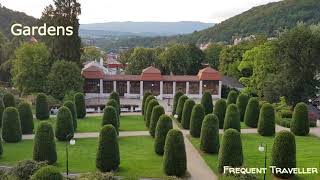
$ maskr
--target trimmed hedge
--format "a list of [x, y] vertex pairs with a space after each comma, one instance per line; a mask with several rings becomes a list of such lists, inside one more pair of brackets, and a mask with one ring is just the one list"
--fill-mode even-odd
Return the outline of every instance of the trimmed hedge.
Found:
[[147, 106], [146, 117], [146, 127], [149, 128], [151, 119], [152, 112], [154, 107], [160, 104], [158, 102], [156, 99], [153, 99], [149, 101]]
[[187, 99], [188, 101], [188, 97], [185, 95], [183, 95], [179, 98], [177, 106], [176, 113], [178, 115], [177, 119], [180, 123], [181, 121], [183, 110], [184, 104]]
[[231, 90], [228, 95], [227, 100], [227, 105], [234, 104], [236, 104], [237, 99], [238, 95], [238, 93], [236, 91], [232, 90]]
[[208, 153], [218, 153], [219, 151], [219, 121], [217, 116], [213, 114], [209, 114], [207, 115], [206, 115], [203, 121], [201, 130], [200, 141], [200, 149], [205, 152]]
[[290, 130], [296, 135], [301, 136], [305, 136], [309, 134], [310, 128], [309, 122], [308, 109], [306, 104], [302, 102], [296, 105], [294, 109], [293, 116], [291, 121]]
[[118, 112], [119, 110], [118, 103], [115, 101], [117, 100], [111, 99], [107, 102], [106, 106], [110, 106], [114, 107], [117, 113], [118, 129], [120, 126], [120, 113]]
[[48, 165], [50, 166], [45, 166], [41, 168], [37, 171], [36, 172], [31, 178], [31, 180], [63, 180], [63, 175], [60, 173], [58, 168], [54, 166]]
[[258, 98], [254, 97], [252, 98], [250, 98], [247, 106], [246, 109], [244, 117], [244, 121], [246, 125], [253, 128], [257, 128], [259, 118], [260, 110], [259, 102]]
[[117, 109], [112, 106], [106, 106], [104, 109], [103, 117], [102, 121], [101, 126], [104, 126], [110, 124], [114, 126], [116, 130], [117, 134], [119, 131], [118, 126], [119, 128], [118, 121], [118, 115], [116, 110]]
[[187, 160], [183, 134], [180, 130], [172, 129], [168, 132], [165, 143], [164, 152], [163, 166], [165, 174], [169, 176], [176, 176], [180, 177], [184, 175], [185, 175], [187, 168]]
[[240, 132], [239, 132], [235, 129], [227, 129], [224, 133], [223, 135], [221, 144], [218, 157], [218, 169], [219, 173], [223, 173], [224, 166], [239, 167], [243, 165], [243, 154], [241, 137]]
[[231, 104], [229, 105], [228, 105], [225, 116], [223, 129], [226, 130], [230, 128], [238, 130], [239, 132], [241, 131], [240, 122], [240, 115], [237, 106], [235, 104]]
[[248, 96], [242, 93], [237, 97], [237, 101], [236, 104], [240, 114], [240, 121], [242, 122], [244, 121], [244, 117], [245, 113], [249, 98]]
[[164, 151], [165, 142], [167, 134], [169, 130], [173, 129], [173, 126], [171, 117], [167, 115], [163, 114], [164, 115], [161, 115], [157, 124], [156, 129], [155, 135], [154, 148], [156, 153], [160, 155], [163, 155]]
[[[277, 132], [276, 138], [275, 136], [274, 143], [272, 148], [271, 157], [271, 164], [272, 166], [276, 166], [278, 168], [296, 168], [296, 150], [295, 135], [288, 131], [282, 131], [278, 133]], [[274, 174], [274, 176], [282, 178], [288, 178], [294, 176], [294, 174], [286, 173], [287, 174], [283, 174], [277, 173], [279, 174]]]
[[179, 98], [184, 95], [184, 93], [180, 91], [179, 91], [174, 95], [173, 104], [172, 115], [175, 115], [176, 114], [176, 110], [178, 105]]
[[109, 124], [109, 125], [104, 125], [100, 132], [99, 139], [99, 144], [97, 153], [96, 158], [96, 167], [102, 172], [108, 172], [117, 170], [119, 166], [120, 162], [120, 156], [117, 132], [114, 126]]
[[38, 161], [47, 161], [49, 165], [50, 164], [54, 164], [57, 160], [57, 157], [56, 146], [54, 138], [54, 134], [53, 130], [52, 125], [47, 122], [41, 122], [38, 127], [36, 131], [34, 139], [33, 154], [33, 160]]
[[[19, 161], [15, 167], [10, 170], [10, 174], [14, 174], [18, 179], [10, 179], [13, 180], [30, 180], [31, 176], [38, 170], [43, 167], [48, 165], [47, 162], [41, 161], [43, 162], [39, 162], [32, 160], [22, 160], [24, 161]], [[4, 179], [9, 180], [9, 179], [4, 178]]]
[[50, 118], [48, 117], [50, 117], [48, 104], [47, 97], [44, 93], [40, 93], [37, 95], [36, 102], [36, 118], [40, 120], [46, 120]]
[[181, 124], [184, 129], [190, 129], [190, 121], [192, 110], [195, 105], [195, 101], [191, 99], [189, 99], [185, 101], [182, 114], [181, 120]]
[[155, 133], [157, 124], [159, 119], [161, 115], [165, 114], [165, 110], [164, 109], [161, 105], [158, 105], [154, 107], [152, 111], [151, 117], [150, 119], [149, 132], [152, 137], [155, 137]]
[[120, 103], [120, 98], [118, 93], [116, 92], [112, 92], [110, 95], [109, 100], [112, 99], [114, 99], [118, 104], [118, 109], [116, 109], [119, 116], [120, 116], [121, 112]]
[[22, 134], [20, 120], [19, 114], [17, 109], [13, 107], [7, 107], [4, 111], [3, 115], [2, 124], [2, 137], [5, 142], [13, 143], [21, 141], [22, 137]]
[[2, 124], [2, 119], [3, 113], [5, 109], [5, 106], [1, 97], [0, 98], [0, 128]]
[[24, 103], [19, 104], [18, 109], [19, 114], [20, 118], [21, 128], [22, 134], [31, 134], [33, 133], [34, 125], [33, 120], [33, 116], [30, 104], [28, 103], [22, 102]]
[[268, 103], [264, 103], [262, 107], [260, 113], [258, 125], [258, 133], [263, 136], [273, 136], [275, 133], [275, 113], [274, 109], [272, 105]]
[[141, 112], [143, 116], [144, 114], [144, 109], [146, 101], [146, 100], [148, 97], [149, 96], [153, 94], [149, 91], [146, 91], [143, 96], [142, 104], [141, 107]]
[[77, 127], [77, 115], [76, 108], [74, 102], [70, 101], [68, 101], [64, 103], [63, 106], [67, 107], [70, 111], [72, 115], [72, 116], [74, 131], [76, 131]]
[[56, 125], [55, 132], [55, 137], [60, 141], [66, 141], [70, 140], [73, 136], [74, 134], [74, 130], [72, 116], [71, 112], [68, 107], [63, 106], [59, 108], [57, 115]]
[[227, 106], [226, 101], [224, 99], [221, 99], [217, 100], [215, 104], [213, 113], [218, 117], [219, 121], [219, 129], [223, 129], [224, 124], [224, 120], [226, 112]]
[[201, 103], [203, 106], [205, 111], [205, 115], [210, 114], [213, 112], [213, 102], [211, 93], [208, 91], [206, 91], [202, 96]]
[[80, 118], [81, 119], [86, 117], [86, 111], [85, 98], [83, 93], [76, 93], [74, 96], [75, 105], [77, 114], [77, 118]]
[[14, 95], [10, 93], [5, 93], [3, 97], [3, 102], [5, 107], [15, 107], [16, 105]]
[[148, 96], [146, 100], [143, 108], [144, 110], [144, 121], [146, 121], [147, 113], [147, 108], [149, 103], [152, 99], [156, 99], [155, 98], [153, 95], [149, 95], [151, 96]]
[[197, 104], [193, 107], [190, 120], [190, 135], [197, 138], [200, 137], [201, 132], [201, 128], [203, 120], [205, 116], [205, 114], [203, 106], [201, 104]]

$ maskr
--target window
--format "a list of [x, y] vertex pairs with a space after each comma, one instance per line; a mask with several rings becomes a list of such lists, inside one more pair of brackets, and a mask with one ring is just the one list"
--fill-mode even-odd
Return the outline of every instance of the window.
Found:
[[113, 91], [113, 81], [103, 81], [103, 93], [112, 93]]
[[100, 80], [96, 79], [86, 79], [84, 85], [84, 92], [87, 93], [100, 93]]
[[200, 85], [199, 82], [189, 82], [189, 94], [199, 94], [199, 89]]
[[173, 94], [173, 82], [171, 81], [164, 81], [163, 84], [163, 94]]

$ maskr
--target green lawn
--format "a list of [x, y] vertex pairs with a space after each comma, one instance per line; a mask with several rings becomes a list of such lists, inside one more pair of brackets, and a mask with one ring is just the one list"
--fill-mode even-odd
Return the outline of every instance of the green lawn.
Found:
[[[249, 129], [252, 127], [247, 126], [244, 122], [240, 122], [240, 125], [241, 129]], [[175, 121], [179, 128], [184, 129], [181, 124], [178, 120], [171, 116], [174, 121]]]
[[[120, 119], [120, 131], [143, 131], [147, 130], [144, 123], [143, 116], [139, 115], [133, 115], [131, 116], [121, 116]], [[101, 126], [102, 117], [100, 116], [96, 116], [94, 117], [87, 117], [83, 119], [78, 119], [78, 125], [77, 132], [97, 132], [100, 130]], [[47, 122], [51, 123], [54, 127], [55, 125], [56, 118], [50, 118]], [[34, 120], [35, 128], [35, 130], [40, 121], [38, 120]]]
[[[121, 162], [119, 171], [116, 175], [128, 177], [152, 177], [157, 178], [164, 177], [164, 174], [162, 170], [162, 157], [155, 154], [153, 148], [153, 139], [150, 137], [139, 136], [141, 137], [123, 137], [119, 138], [120, 152], [120, 156]], [[75, 146], [69, 146], [69, 164], [70, 172], [78, 172], [76, 173], [96, 171], [95, 162], [98, 140], [97, 138], [89, 138], [85, 139], [77, 139]], [[1, 165], [13, 165], [22, 160], [32, 159], [33, 140], [25, 140], [19, 143], [3, 143], [4, 152], [0, 162]], [[65, 142], [57, 142], [58, 161], [57, 166], [62, 172], [66, 172], [65, 165], [66, 161], [65, 154]]]
[[[261, 142], [267, 143], [268, 147], [268, 151], [267, 158], [268, 156], [267, 164], [267, 168], [270, 164], [271, 158], [271, 151], [273, 143], [273, 137], [263, 137], [259, 135], [255, 134], [242, 134], [242, 139], [244, 158], [244, 165], [247, 167], [264, 167], [264, 153], [258, 152], [258, 147]], [[320, 138], [312, 136], [303, 137], [301, 136], [296, 136], [297, 156], [297, 167], [307, 167], [312, 168], [312, 167], [320, 169]], [[201, 152], [204, 159], [213, 171], [217, 174], [218, 155], [212, 155]], [[320, 179], [320, 174], [316, 175], [299, 175], [293, 179], [315, 180]], [[193, 145], [199, 150], [200, 139], [189, 137]], [[270, 172], [267, 175], [267, 179], [271, 179]], [[263, 175], [259, 175], [259, 179], [263, 179]], [[220, 177], [221, 180], [225, 178]]]

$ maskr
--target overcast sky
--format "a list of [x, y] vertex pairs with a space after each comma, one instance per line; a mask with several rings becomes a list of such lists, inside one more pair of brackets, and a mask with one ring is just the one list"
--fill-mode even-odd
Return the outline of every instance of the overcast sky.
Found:
[[[253, 7], [271, 2], [280, 1], [278, 0], [79, 0], [82, 7], [82, 14], [80, 17], [80, 23], [93, 23], [100, 22], [123, 21], [158, 21], [165, 22], [186, 21], [219, 22], [249, 9]], [[24, 12], [35, 17], [39, 18], [44, 7], [53, 2], [53, 0], [0, 0], [1, 4], [11, 9]]]

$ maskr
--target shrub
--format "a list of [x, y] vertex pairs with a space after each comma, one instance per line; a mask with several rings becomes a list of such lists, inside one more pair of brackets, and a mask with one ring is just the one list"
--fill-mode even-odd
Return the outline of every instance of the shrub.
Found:
[[258, 131], [260, 135], [265, 136], [273, 136], [275, 132], [275, 113], [274, 109], [272, 105], [268, 103], [265, 103], [262, 107], [260, 113], [258, 125]]
[[241, 131], [240, 122], [240, 115], [236, 105], [235, 104], [232, 104], [228, 105], [225, 116], [223, 129], [226, 130], [230, 128], [232, 128], [238, 130], [239, 132]]
[[209, 114], [213, 112], [213, 102], [211, 93], [208, 91], [206, 91], [202, 96], [201, 103], [203, 106], [205, 111], [205, 115]]
[[152, 137], [155, 137], [155, 132], [157, 124], [158, 121], [161, 115], [165, 114], [165, 110], [164, 109], [161, 105], [158, 105], [154, 107], [152, 111], [151, 117], [150, 119], [149, 132]]
[[143, 108], [144, 110], [144, 121], [146, 121], [147, 117], [147, 108], [149, 103], [152, 99], [156, 99], [155, 98], [153, 95], [149, 95], [151, 96], [148, 96], [146, 100]]
[[210, 114], [206, 115], [202, 124], [200, 140], [200, 149], [205, 152], [208, 153], [218, 153], [219, 149], [219, 121], [217, 116], [213, 114]]
[[304, 103], [298, 103], [295, 107], [294, 109], [293, 116], [290, 129], [295, 135], [304, 136], [309, 134], [309, 129], [310, 131], [309, 125], [309, 121], [307, 105]]
[[[275, 136], [274, 143], [272, 148], [271, 157], [271, 164], [272, 166], [276, 166], [278, 168], [295, 168], [296, 166], [296, 148], [295, 137], [291, 132], [287, 131], [282, 131], [278, 133], [277, 132], [276, 138]], [[286, 173], [282, 174], [278, 173], [273, 175], [277, 176], [275, 177], [286, 178], [290, 178], [288, 177], [294, 176], [294, 174]]]
[[1, 97], [0, 98], [0, 128], [2, 124], [2, 118], [5, 107], [3, 101]]
[[184, 93], [180, 91], [178, 91], [175, 95], [173, 100], [173, 104], [172, 115], [175, 115], [176, 114], [176, 110], [178, 105], [179, 98], [183, 95], [184, 95]]
[[119, 114], [121, 114], [117, 111], [119, 111], [118, 103], [115, 101], [117, 100], [111, 99], [107, 102], [106, 106], [111, 106], [115, 108], [117, 116], [118, 128], [120, 127], [120, 121]]
[[200, 137], [202, 122], [204, 118], [205, 114], [203, 106], [201, 104], [197, 104], [193, 107], [190, 120], [190, 132], [191, 136], [196, 137]]
[[239, 167], [243, 165], [243, 154], [241, 137], [240, 132], [239, 132], [235, 129], [228, 129], [224, 132], [219, 152], [218, 159], [218, 169], [219, 173], [223, 173], [224, 166]]
[[74, 98], [76, 109], [77, 118], [81, 118], [81, 119], [85, 117], [86, 115], [86, 111], [85, 98], [83, 93], [76, 93], [74, 96]]
[[247, 106], [246, 109], [244, 117], [244, 121], [247, 126], [254, 128], [256, 128], [258, 124], [259, 116], [260, 111], [259, 102], [258, 98], [254, 97], [252, 98], [250, 98]]
[[36, 172], [31, 178], [31, 180], [63, 180], [63, 176], [62, 175], [59, 171], [57, 167], [49, 165], [50, 166], [45, 166], [41, 168], [37, 171]]
[[216, 115], [219, 120], [219, 129], [223, 129], [224, 121], [227, 105], [226, 106], [226, 101], [224, 99], [220, 99], [218, 100], [217, 100], [214, 107], [214, 111], [213, 111], [215, 115]]
[[102, 124], [101, 124], [102, 126], [110, 124], [114, 126], [116, 130], [117, 134], [118, 132], [118, 116], [117, 112], [115, 108], [111, 106], [106, 106], [104, 109]]
[[74, 102], [70, 101], [66, 101], [63, 106], [67, 107], [70, 111], [72, 115], [72, 116], [74, 131], [76, 131], [77, 127], [77, 117], [76, 110]]
[[38, 170], [43, 167], [47, 165], [46, 162], [39, 162], [31, 160], [26, 160], [18, 162], [16, 166], [12, 169], [12, 174], [16, 175], [18, 179], [23, 180], [31, 179], [29, 178]]
[[112, 125], [105, 125], [101, 130], [99, 138], [99, 145], [96, 157], [96, 167], [102, 172], [108, 172], [113, 171], [118, 169], [120, 162], [120, 157], [118, 141], [117, 134], [115, 127]]
[[282, 110], [281, 113], [281, 117], [284, 118], [292, 118], [292, 114], [293, 114], [291, 110]]
[[10, 93], [5, 93], [3, 97], [3, 102], [5, 107], [15, 107], [16, 105], [14, 95]]
[[36, 101], [36, 118], [40, 120], [44, 120], [49, 119], [49, 109], [47, 100], [47, 96], [45, 94], [41, 93], [40, 92], [37, 96]]
[[187, 167], [187, 162], [186, 153], [183, 135], [181, 131], [175, 129], [171, 129], [168, 133], [166, 138], [164, 150], [164, 156], [163, 165], [164, 171], [167, 175], [172, 176], [176, 176], [180, 177], [184, 175], [186, 173]]
[[236, 91], [232, 90], [231, 90], [228, 95], [227, 100], [227, 105], [234, 104], [236, 104], [237, 99], [238, 95], [238, 93]]
[[0, 158], [2, 156], [3, 152], [2, 139], [0, 136]]
[[181, 122], [181, 120], [184, 104], [187, 99], [188, 101], [188, 97], [185, 95], [184, 95], [179, 98], [176, 110], [176, 113], [178, 117], [177, 118], [178, 121]]
[[118, 93], [116, 92], [112, 92], [110, 95], [109, 100], [111, 100], [112, 99], [116, 101], [118, 105], [118, 109], [116, 109], [119, 116], [120, 116], [121, 111], [120, 104], [120, 98]]
[[22, 137], [21, 127], [20, 123], [20, 119], [19, 114], [17, 109], [13, 107], [7, 107], [4, 111], [3, 115], [2, 130], [2, 137], [5, 142], [12, 142], [12, 143], [21, 141]]
[[71, 139], [73, 137], [74, 131], [72, 116], [71, 112], [67, 107], [63, 106], [59, 108], [57, 115], [56, 125], [55, 134], [56, 138], [60, 141], [67, 141]]
[[109, 173], [93, 172], [91, 173], [89, 173], [81, 174], [80, 177], [75, 180], [117, 180], [119, 179], [115, 177], [113, 173], [107, 172]]
[[46, 122], [41, 122], [43, 123], [40, 123], [36, 131], [34, 140], [33, 155], [33, 160], [38, 161], [47, 161], [49, 165], [50, 164], [54, 164], [57, 160], [57, 155], [55, 142], [53, 130], [52, 125]]
[[150, 121], [153, 109], [155, 106], [159, 105], [158, 101], [155, 99], [151, 99], [153, 100], [149, 101], [147, 108], [146, 115], [146, 127], [150, 128], [149, 127], [150, 125]]
[[246, 95], [241, 93], [238, 97], [237, 100], [236, 104], [240, 114], [240, 121], [244, 122], [242, 121], [244, 121], [244, 117], [246, 109], [248, 102], [249, 97]]
[[33, 120], [33, 116], [30, 104], [26, 103], [20, 103], [18, 107], [18, 110], [20, 118], [21, 128], [22, 134], [31, 134], [33, 133], [34, 125]]
[[154, 144], [155, 152], [160, 155], [163, 155], [164, 151], [165, 142], [168, 131], [172, 129], [173, 127], [172, 120], [168, 115], [162, 114], [164, 115], [161, 115], [158, 122], [156, 127], [155, 138]]
[[189, 129], [190, 127], [190, 121], [192, 110], [195, 104], [195, 101], [191, 99], [189, 99], [185, 101], [182, 114], [181, 120], [181, 124], [184, 129]]
[[145, 115], [144, 112], [145, 103], [147, 98], [151, 95], [153, 94], [149, 91], [146, 91], [143, 96], [142, 104], [141, 107], [142, 107], [141, 110], [142, 115]]

